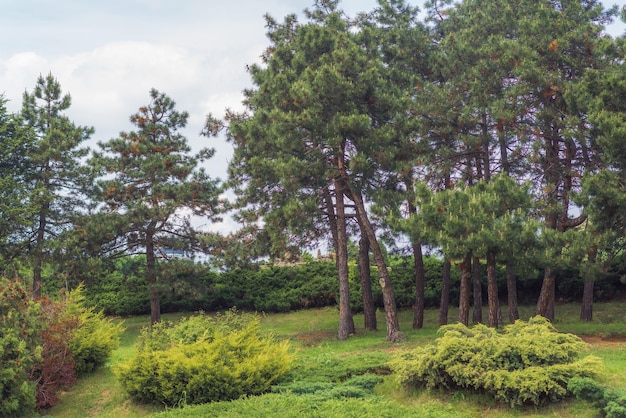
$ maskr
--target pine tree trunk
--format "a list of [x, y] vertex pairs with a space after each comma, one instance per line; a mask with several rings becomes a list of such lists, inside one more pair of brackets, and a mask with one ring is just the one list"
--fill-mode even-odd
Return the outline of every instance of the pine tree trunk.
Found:
[[416, 291], [416, 297], [414, 309], [414, 316], [412, 325], [413, 329], [419, 329], [423, 328], [425, 303], [425, 274], [423, 257], [421, 244], [415, 242], [412, 246], [413, 250]]
[[376, 330], [377, 328], [376, 309], [373, 298], [371, 283], [371, 273], [369, 255], [370, 246], [369, 241], [366, 236], [362, 235], [359, 244], [359, 270], [364, 313], [364, 326], [366, 330]]
[[440, 326], [448, 324], [448, 316], [450, 295], [451, 281], [451, 264], [449, 260], [445, 260], [443, 264], [442, 282], [442, 286], [440, 302], [439, 319], [439, 324]]
[[554, 311], [555, 289], [555, 278], [551, 267], [546, 267], [544, 271], [544, 276], [540, 293], [536, 307], [535, 314], [540, 315], [551, 321], [554, 321]]
[[482, 287], [481, 278], [480, 259], [477, 257], [473, 257], [472, 264], [472, 272], [473, 294], [474, 309], [473, 310], [473, 324], [483, 323], [482, 312]]
[[459, 301], [459, 306], [458, 321], [464, 325], [469, 327], [469, 317], [471, 293], [471, 257], [469, 254], [458, 267], [461, 271], [461, 277]]
[[[581, 309], [580, 319], [587, 322], [592, 321], [593, 317], [593, 300], [594, 282], [595, 278], [593, 273], [595, 269], [591, 268], [585, 273], [584, 282], [583, 295]], [[597, 247], [595, 247], [588, 253], [588, 263], [593, 264], [596, 262], [597, 252]]]
[[512, 262], [508, 261], [506, 267], [507, 293], [508, 310], [509, 318], [510, 322], [513, 323], [519, 319], [518, 303], [517, 290], [517, 283], [513, 268]]
[[[43, 257], [43, 249], [45, 238], [45, 233], [47, 225], [47, 218], [49, 209], [50, 207], [48, 202], [42, 204], [41, 210], [39, 214], [39, 223], [36, 236], [33, 269], [33, 299], [37, 300], [41, 298], [42, 279]], [[46, 181], [46, 188], [48, 185]]]
[[496, 262], [495, 253], [489, 250], [487, 253], [487, 271], [488, 293], [489, 321], [489, 327], [497, 328], [499, 324], [499, 303], [497, 282], [496, 273]]
[[339, 291], [339, 319], [338, 340], [344, 340], [348, 339], [350, 335], [355, 333], [355, 326], [350, 306], [349, 283], [346, 226], [344, 198], [344, 193], [340, 186], [336, 184], [336, 212], [337, 234], [337, 245], [336, 250]]
[[406, 339], [405, 335], [400, 330], [397, 309], [393, 287], [383, 255], [372, 225], [367, 215], [364, 204], [360, 195], [351, 190], [352, 195], [360, 225], [362, 225], [364, 229], [371, 246], [377, 266], [380, 277], [379, 281], [382, 291], [387, 330], [387, 341], [396, 342], [402, 341]]
[[156, 273], [156, 261], [153, 237], [149, 231], [146, 235], [146, 279], [149, 291], [151, 316], [151, 324], [159, 323], [161, 319], [160, 314], [160, 304]]
[[583, 295], [581, 309], [580, 319], [583, 321], [590, 322], [593, 318], [593, 297], [594, 281], [593, 277], [586, 277], [584, 283]]

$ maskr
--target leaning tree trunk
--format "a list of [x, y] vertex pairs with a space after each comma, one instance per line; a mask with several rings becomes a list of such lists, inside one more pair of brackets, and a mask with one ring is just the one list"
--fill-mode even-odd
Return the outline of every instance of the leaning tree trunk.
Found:
[[450, 296], [451, 280], [451, 264], [449, 260], [445, 260], [443, 264], [442, 283], [441, 296], [440, 300], [439, 321], [438, 321], [440, 326], [448, 324], [448, 316]]
[[552, 268], [547, 266], [544, 271], [544, 276], [540, 293], [536, 307], [535, 314], [540, 315], [551, 321], [554, 321], [555, 286], [555, 277]]
[[337, 234], [336, 260], [339, 286], [339, 306], [340, 310], [339, 314], [339, 318], [338, 340], [345, 340], [356, 331], [350, 305], [349, 284], [348, 263], [346, 222], [345, 213], [344, 194], [341, 187], [336, 187], [336, 212]]
[[482, 312], [482, 285], [481, 280], [480, 259], [477, 257], [473, 257], [472, 262], [472, 273], [473, 295], [474, 308], [473, 309], [473, 324], [483, 323]]
[[[544, 276], [534, 315], [539, 315], [544, 317], [551, 321], [554, 321], [555, 288], [555, 277], [554, 272], [551, 266], [546, 266], [544, 270]], [[557, 229], [558, 223], [558, 214], [552, 213], [547, 216], [546, 224], [548, 228]]]
[[363, 301], [364, 317], [364, 326], [366, 330], [376, 330], [377, 328], [376, 309], [373, 297], [371, 283], [371, 273], [369, 255], [370, 248], [369, 241], [366, 236], [362, 235], [359, 244], [359, 259], [358, 261], [361, 286], [361, 292]]
[[149, 232], [146, 235], [146, 280], [148, 285], [149, 293], [151, 317], [151, 324], [159, 323], [161, 319], [160, 314], [160, 304], [157, 282], [155, 249], [154, 247], [153, 234]]
[[496, 273], [496, 260], [495, 253], [489, 249], [486, 254], [487, 266], [488, 298], [489, 322], [489, 326], [495, 328], [499, 327], [499, 303], [497, 282]]
[[597, 247], [594, 246], [588, 254], [588, 262], [591, 266], [584, 273], [584, 285], [580, 319], [583, 321], [592, 321], [593, 315], [593, 294], [595, 275], [595, 270], [593, 265], [596, 261], [597, 253]]
[[379, 281], [382, 291], [387, 330], [387, 341], [395, 342], [402, 341], [406, 339], [405, 335], [400, 331], [397, 309], [393, 287], [383, 255], [372, 225], [367, 215], [363, 201], [359, 193], [350, 190], [355, 205], [356, 213], [370, 243], [377, 266], [380, 277]]
[[517, 290], [517, 282], [513, 267], [512, 261], [508, 261], [506, 265], [507, 296], [508, 310], [509, 319], [512, 324], [519, 319], [518, 301]]
[[415, 302], [413, 323], [412, 325], [413, 329], [419, 329], [423, 328], [425, 304], [425, 274], [423, 257], [422, 248], [420, 243], [413, 243], [412, 247], [413, 251], [415, 276], [416, 292], [416, 298]]
[[471, 295], [471, 256], [467, 255], [464, 259], [458, 266], [461, 272], [461, 277], [459, 301], [459, 306], [458, 321], [467, 327], [469, 324], [470, 301]]

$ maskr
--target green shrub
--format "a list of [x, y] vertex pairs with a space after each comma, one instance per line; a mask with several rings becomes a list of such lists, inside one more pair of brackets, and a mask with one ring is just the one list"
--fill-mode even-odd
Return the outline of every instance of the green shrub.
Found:
[[58, 401], [58, 393], [71, 387], [75, 382], [76, 377], [93, 371], [104, 364], [119, 343], [119, 337], [122, 332], [121, 324], [115, 325], [104, 317], [102, 313], [97, 313], [83, 305], [82, 286], [68, 293], [66, 297], [56, 300], [43, 297], [40, 302], [42, 316], [45, 326], [40, 332], [43, 347], [41, 360], [34, 365], [30, 372], [30, 379], [36, 382], [36, 407], [47, 408], [55, 405]]
[[43, 323], [38, 319], [40, 312], [40, 306], [32, 301], [29, 293], [22, 287], [18, 281], [10, 281], [0, 278], [0, 417], [9, 417], [32, 411], [35, 406], [35, 383], [29, 380], [29, 371], [36, 362], [41, 361], [41, 352], [40, 331]]
[[199, 315], [181, 320], [179, 324], [164, 323], [155, 325], [152, 329], [144, 329], [138, 341], [138, 353], [134, 358], [114, 369], [123, 387], [135, 401], [169, 405], [206, 403], [212, 401], [236, 399], [244, 395], [255, 395], [268, 391], [271, 385], [287, 373], [292, 359], [287, 342], [277, 342], [271, 336], [261, 333], [260, 318], [256, 315], [231, 312], [213, 317]]
[[401, 383], [418, 387], [465, 389], [487, 392], [499, 401], [507, 402], [512, 405], [533, 404], [559, 400], [567, 395], [567, 385], [572, 377], [592, 377], [597, 374], [601, 366], [599, 359], [591, 356], [578, 358], [587, 345], [575, 335], [560, 333], [543, 317], [534, 317], [529, 322], [517, 321], [500, 332], [480, 324], [470, 328], [458, 324], [442, 327], [443, 336], [430, 345], [404, 352], [393, 359], [391, 365]]
[[78, 325], [68, 343], [69, 348], [75, 361], [75, 372], [78, 377], [94, 371], [105, 364], [113, 351], [119, 347], [120, 336], [124, 329], [121, 323], [115, 324], [101, 312], [85, 306], [82, 286], [69, 293], [66, 303], [68, 311], [72, 312], [78, 317]]
[[626, 418], [626, 390], [617, 390], [606, 388], [590, 378], [577, 378], [571, 379], [568, 383], [568, 391], [577, 398], [584, 399], [591, 402], [601, 410], [604, 416], [608, 418]]

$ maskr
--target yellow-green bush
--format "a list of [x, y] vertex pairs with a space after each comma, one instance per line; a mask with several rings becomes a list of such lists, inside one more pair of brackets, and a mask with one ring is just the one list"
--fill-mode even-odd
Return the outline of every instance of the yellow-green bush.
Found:
[[255, 395], [268, 391], [271, 385], [288, 372], [292, 359], [288, 343], [275, 341], [271, 335], [263, 334], [260, 328], [260, 318], [256, 315], [229, 313], [215, 317], [200, 315], [181, 320], [179, 324], [164, 323], [143, 331], [140, 337], [137, 356], [115, 369], [120, 383], [135, 401], [170, 405], [204, 403], [214, 401], [235, 399], [244, 395]]
[[443, 336], [430, 345], [401, 353], [393, 359], [391, 366], [402, 384], [418, 387], [468, 389], [492, 394], [496, 400], [518, 405], [530, 403], [539, 404], [547, 400], [553, 401], [560, 400], [568, 394], [567, 385], [570, 379], [576, 377], [594, 377], [601, 368], [600, 360], [594, 356], [580, 357], [587, 345], [575, 335], [560, 333], [544, 318], [536, 317], [527, 322], [519, 321], [506, 327], [500, 332], [480, 324], [470, 328], [457, 324], [442, 327]]
[[116, 324], [110, 319], [106, 318], [102, 312], [84, 306], [84, 299], [81, 287], [71, 292], [68, 297], [68, 309], [73, 309], [78, 317], [79, 325], [68, 344], [70, 350], [75, 361], [75, 370], [77, 377], [91, 372], [104, 365], [109, 358], [112, 352], [119, 347], [119, 338], [124, 329], [121, 323]]

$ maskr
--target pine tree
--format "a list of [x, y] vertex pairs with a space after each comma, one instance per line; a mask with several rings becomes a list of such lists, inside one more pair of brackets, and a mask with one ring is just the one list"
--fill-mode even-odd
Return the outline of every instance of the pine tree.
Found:
[[84, 228], [91, 228], [91, 236], [97, 231], [110, 241], [105, 247], [111, 255], [146, 254], [146, 281], [149, 286], [152, 323], [160, 321], [159, 286], [157, 265], [159, 259], [166, 260], [168, 250], [194, 251], [197, 247], [196, 232], [191, 223], [189, 214], [216, 220], [224, 207], [219, 197], [221, 190], [218, 181], [210, 178], [202, 168], [198, 168], [199, 163], [212, 157], [214, 150], [204, 149], [193, 155], [185, 137], [179, 132], [187, 125], [188, 113], [176, 111], [174, 100], [153, 88], [150, 92], [151, 102], [132, 115], [130, 120], [136, 127], [135, 131], [121, 133], [119, 137], [99, 144], [101, 151], [94, 154], [89, 163], [103, 175], [99, 181], [97, 199], [103, 203], [102, 212], [93, 218], [97, 223], [92, 222]]
[[88, 155], [89, 149], [81, 146], [93, 134], [93, 128], [77, 126], [63, 113], [71, 106], [71, 98], [69, 94], [63, 94], [59, 82], [49, 73], [45, 78], [40, 75], [32, 93], [24, 92], [21, 116], [34, 135], [31, 148], [27, 156], [28, 172], [24, 178], [29, 191], [28, 199], [33, 215], [31, 227], [24, 238], [29, 245], [29, 257], [32, 262], [33, 274], [33, 296], [38, 299], [41, 295], [42, 277], [42, 269], [46, 260], [50, 260], [55, 240], [64, 232], [72, 227], [72, 220], [87, 199], [87, 191], [92, 179], [82, 160]]

